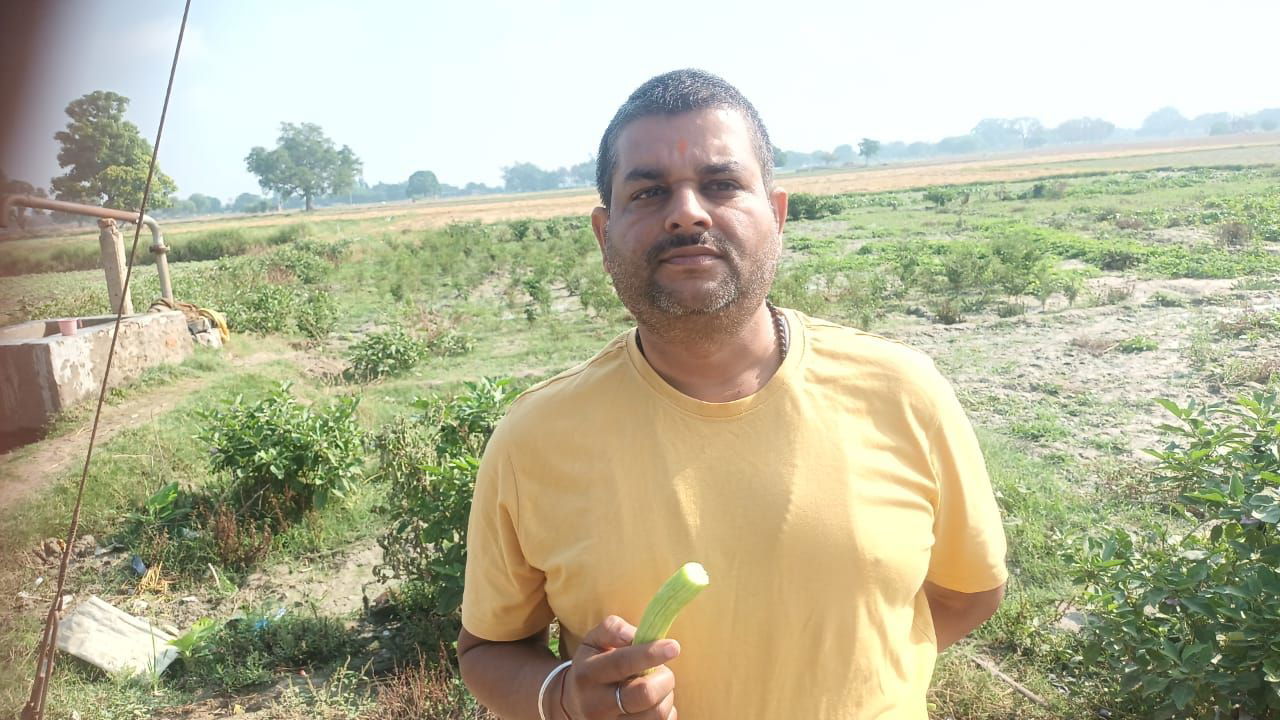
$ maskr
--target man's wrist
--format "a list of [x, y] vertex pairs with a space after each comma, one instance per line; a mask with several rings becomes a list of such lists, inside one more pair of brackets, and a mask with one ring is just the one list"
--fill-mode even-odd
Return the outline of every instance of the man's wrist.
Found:
[[564, 679], [571, 667], [571, 661], [566, 661], [549, 671], [541, 686], [538, 697], [538, 715], [544, 720], [564, 720], [565, 715], [561, 709], [561, 701]]

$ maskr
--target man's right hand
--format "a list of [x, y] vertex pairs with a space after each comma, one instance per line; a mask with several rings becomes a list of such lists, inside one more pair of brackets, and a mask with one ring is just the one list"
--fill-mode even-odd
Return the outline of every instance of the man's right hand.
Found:
[[[674, 703], [674, 674], [663, 664], [678, 656], [681, 649], [675, 640], [666, 639], [632, 647], [636, 628], [618, 616], [608, 616], [583, 638], [564, 679], [564, 705], [571, 720], [602, 720], [623, 717], [641, 720], [678, 720]], [[651, 668], [655, 669], [646, 675], [639, 674]], [[625, 713], [617, 706], [619, 697]]]

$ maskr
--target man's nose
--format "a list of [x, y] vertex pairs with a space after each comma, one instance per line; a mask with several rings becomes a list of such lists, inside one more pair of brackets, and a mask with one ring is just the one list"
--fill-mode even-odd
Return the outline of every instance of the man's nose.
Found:
[[673, 187], [664, 228], [668, 234], [677, 234], [693, 232], [703, 232], [709, 230], [712, 224], [711, 217], [702, 203], [702, 199], [694, 186], [682, 184]]

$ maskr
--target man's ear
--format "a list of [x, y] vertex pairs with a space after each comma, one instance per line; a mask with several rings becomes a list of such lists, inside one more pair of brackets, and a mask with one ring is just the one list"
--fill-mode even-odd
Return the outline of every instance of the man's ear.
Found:
[[602, 207], [596, 207], [591, 214], [591, 225], [599, 246], [603, 256], [604, 247], [606, 240], [606, 233], [609, 216], [609, 209]]
[[781, 234], [787, 218], [789, 196], [786, 190], [776, 186], [770, 193], [770, 201], [774, 210], [778, 233]]

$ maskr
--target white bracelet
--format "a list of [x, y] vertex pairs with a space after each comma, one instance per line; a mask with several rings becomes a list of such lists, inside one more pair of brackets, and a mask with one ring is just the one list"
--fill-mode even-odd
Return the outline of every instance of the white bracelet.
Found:
[[547, 676], [543, 682], [538, 695], [538, 712], [541, 720], [548, 720], [544, 708], [544, 699], [546, 691], [551, 684], [556, 675], [570, 666], [572, 662], [571, 660], [564, 662], [552, 670]]

